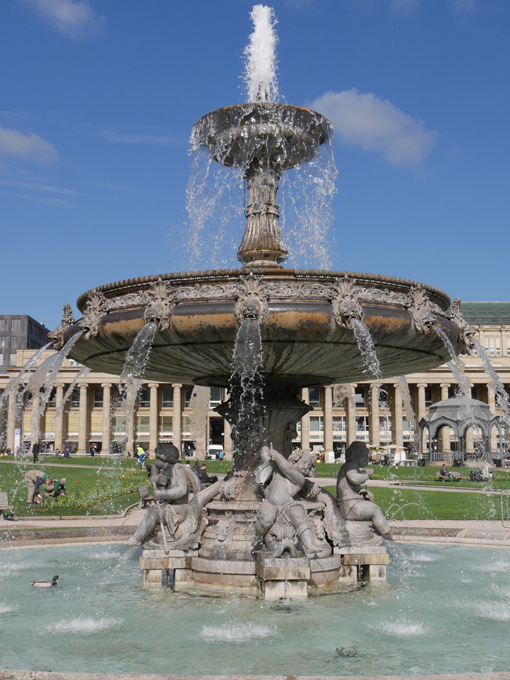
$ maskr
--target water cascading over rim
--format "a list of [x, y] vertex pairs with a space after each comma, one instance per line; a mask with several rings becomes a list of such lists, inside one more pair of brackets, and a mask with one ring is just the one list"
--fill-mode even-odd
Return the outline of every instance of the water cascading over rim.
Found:
[[195, 150], [202, 146], [207, 149], [215, 161], [227, 167], [240, 169], [245, 177], [248, 194], [246, 213], [246, 229], [238, 251], [238, 258], [245, 267], [278, 267], [287, 257], [288, 252], [281, 235], [279, 224], [279, 209], [277, 199], [278, 185], [282, 172], [311, 161], [320, 146], [331, 138], [331, 124], [322, 115], [304, 108], [274, 103], [258, 102], [219, 109], [203, 116], [194, 126], [191, 138], [191, 147]]

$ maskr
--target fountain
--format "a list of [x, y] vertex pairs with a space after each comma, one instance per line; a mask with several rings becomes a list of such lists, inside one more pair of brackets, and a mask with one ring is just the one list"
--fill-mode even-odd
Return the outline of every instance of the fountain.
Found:
[[[269, 101], [275, 95], [274, 69], [260, 68], [275, 42], [271, 9], [257, 6], [253, 13], [256, 36], [267, 35], [267, 41], [252, 40], [250, 87], [253, 101], [207, 113], [194, 125], [191, 139], [192, 149], [205, 149], [216, 163], [243, 173], [247, 186], [246, 229], [237, 253], [242, 268], [149, 276], [102, 285], [81, 295], [76, 304], [83, 315], [77, 322], [67, 313], [52, 337], [58, 350], [67, 343], [70, 357], [90, 368], [120, 375], [122, 380], [139, 384], [141, 373], [130, 370], [133, 343], [150, 347], [143, 359], [143, 379], [229, 388], [230, 400], [216, 409], [231, 422], [234, 451], [232, 472], [228, 479], [189, 497], [187, 471], [177, 461], [179, 451], [160, 445], [157, 464], [162, 474], [154, 478], [156, 504], [133, 539], [145, 544], [140, 561], [146, 583], [172, 577], [177, 590], [188, 590], [200, 585], [261, 594], [266, 598], [307, 596], [308, 589], [360, 578], [384, 579], [387, 553], [368, 518], [343, 516], [332, 496], [309, 483], [310, 458], [292, 454], [291, 444], [297, 422], [310, 408], [297, 397], [299, 388], [385, 378], [427, 370], [445, 363], [450, 355], [444, 337], [456, 353], [464, 349], [468, 337], [461, 323], [449, 316], [450, 297], [432, 286], [386, 276], [341, 271], [288, 269], [281, 266], [288, 254], [279, 227], [278, 184], [284, 172], [308, 163], [331, 138], [331, 125], [322, 115], [304, 108]], [[377, 365], [371, 370], [358, 346], [364, 336], [377, 348]], [[356, 467], [364, 457], [360, 451], [353, 453]]]

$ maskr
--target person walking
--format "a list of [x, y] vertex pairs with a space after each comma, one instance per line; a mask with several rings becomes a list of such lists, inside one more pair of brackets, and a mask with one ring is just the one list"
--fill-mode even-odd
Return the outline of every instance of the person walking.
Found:
[[35, 442], [32, 447], [33, 463], [37, 463], [39, 459], [40, 448], [40, 444], [37, 442]]

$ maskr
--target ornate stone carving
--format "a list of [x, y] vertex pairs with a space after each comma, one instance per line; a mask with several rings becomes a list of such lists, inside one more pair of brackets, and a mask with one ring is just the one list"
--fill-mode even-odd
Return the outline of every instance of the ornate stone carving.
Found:
[[75, 323], [73, 312], [71, 306], [65, 302], [63, 310], [63, 316], [60, 325], [52, 332], [48, 334], [49, 339], [52, 340], [54, 348], [58, 351], [61, 350], [64, 345], [64, 338], [66, 329]]
[[176, 299], [175, 292], [165, 283], [159, 278], [146, 293], [147, 299], [147, 304], [144, 316], [146, 323], [153, 322], [157, 322], [159, 331], [163, 330], [169, 327], [171, 322], [172, 314], [176, 304]]
[[231, 477], [230, 477], [223, 482], [220, 489], [220, 495], [223, 500], [228, 501], [232, 501], [236, 499], [244, 488], [248, 474], [247, 472], [242, 471], [240, 472], [234, 472]]
[[84, 331], [84, 336], [87, 340], [98, 335], [100, 319], [108, 312], [108, 301], [101, 291], [95, 291], [90, 296], [87, 302], [86, 310], [84, 316], [78, 322], [79, 327]]
[[255, 476], [263, 492], [264, 500], [258, 509], [255, 530], [255, 551], [276, 558], [287, 552], [293, 557], [304, 554], [311, 558], [319, 556], [323, 547], [317, 544], [315, 532], [313, 526], [308, 520], [308, 511], [304, 499], [316, 499], [322, 490], [305, 477], [312, 472], [315, 460], [313, 454], [302, 452], [295, 452], [287, 459], [274, 449], [263, 445], [260, 454], [262, 462], [255, 472]]
[[184, 286], [180, 285], [175, 287], [175, 292], [176, 300], [216, 299], [235, 299], [239, 294], [240, 288], [237, 282], [231, 283], [211, 285], [203, 284], [196, 284], [192, 286]]
[[335, 322], [339, 325], [349, 327], [351, 319], [355, 319], [362, 320], [363, 314], [362, 307], [359, 301], [359, 289], [355, 287], [352, 281], [346, 276], [341, 280], [336, 282], [333, 287], [334, 295], [331, 301]]
[[406, 305], [406, 295], [385, 289], [381, 290], [381, 289], [361, 287], [359, 289], [359, 300], [363, 302], [370, 303], [393, 305], [403, 307]]
[[[128, 541], [128, 545], [137, 545], [141, 543], [146, 547], [152, 549], [163, 548], [167, 553], [169, 549], [197, 549], [206, 526], [204, 506], [219, 492], [221, 482], [217, 482], [202, 490], [198, 478], [187, 465], [179, 464], [179, 450], [172, 444], [159, 444], [155, 450], [156, 458], [151, 470], [151, 482], [154, 488], [153, 494], [156, 504], [147, 511], [132, 537]], [[190, 486], [193, 491], [193, 497], [188, 496]]]
[[267, 301], [267, 294], [264, 286], [262, 277], [255, 277], [251, 271], [250, 276], [245, 276], [240, 278], [243, 288], [239, 293], [235, 308], [235, 313], [237, 320], [240, 324], [246, 319], [257, 319], [260, 325], [263, 325], [267, 320], [269, 312]]
[[390, 527], [382, 511], [373, 501], [373, 495], [361, 486], [369, 479], [369, 475], [360, 466], [368, 464], [369, 450], [364, 442], [354, 441], [346, 451], [346, 462], [340, 469], [337, 479], [337, 498], [338, 508], [345, 524], [341, 529], [347, 531], [351, 544], [358, 544], [380, 542], [382, 536], [389, 536]]
[[429, 332], [436, 321], [436, 313], [430, 300], [423, 288], [419, 287], [413, 287], [408, 293], [405, 307], [412, 315], [415, 328], [420, 332], [425, 333]]
[[461, 301], [459, 297], [453, 300], [451, 307], [450, 318], [458, 327], [465, 345], [469, 354], [473, 355], [475, 347], [473, 339], [476, 334], [476, 330], [466, 321], [461, 309]]
[[322, 299], [326, 300], [331, 298], [333, 289], [332, 285], [327, 285], [319, 283], [294, 281], [290, 282], [272, 282], [270, 281], [265, 284], [265, 291], [268, 297], [282, 298]]

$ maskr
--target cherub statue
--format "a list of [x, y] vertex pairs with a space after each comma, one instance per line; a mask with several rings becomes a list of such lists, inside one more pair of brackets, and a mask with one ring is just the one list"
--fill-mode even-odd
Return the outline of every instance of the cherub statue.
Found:
[[[255, 472], [257, 480], [263, 487], [264, 499], [258, 510], [255, 529], [256, 539], [256, 550], [263, 548], [264, 542], [268, 553], [275, 557], [280, 557], [286, 549], [293, 556], [297, 556], [300, 547], [308, 557], [316, 557], [321, 550], [317, 544], [314, 529], [308, 519], [308, 511], [302, 499], [316, 499], [320, 493], [320, 488], [305, 477], [313, 470], [315, 461], [312, 454], [300, 451], [292, 453], [288, 459], [270, 446], [264, 445], [261, 449], [261, 457], [262, 463]], [[329, 555], [331, 549], [327, 546]]]
[[[159, 525], [162, 532], [168, 531], [169, 543], [165, 534], [161, 537], [166, 550], [168, 544], [172, 548], [185, 549], [196, 546], [205, 527], [205, 521], [203, 517], [203, 506], [219, 492], [221, 483], [220, 481], [201, 491], [198, 478], [187, 465], [179, 463], [179, 451], [173, 444], [166, 443], [157, 445], [155, 451], [155, 461], [151, 469], [151, 482], [154, 488], [153, 494], [156, 504], [148, 510], [131, 538], [127, 541], [127, 545], [138, 545], [145, 542], [147, 538], [153, 534]], [[189, 499], [189, 486], [193, 492], [193, 499]]]
[[337, 502], [340, 513], [345, 521], [370, 521], [378, 533], [385, 537], [389, 537], [390, 526], [378, 505], [374, 504], [372, 494], [360, 488], [369, 478], [369, 474], [359, 466], [367, 465], [369, 457], [369, 449], [364, 442], [354, 441], [346, 451], [346, 463], [341, 467], [337, 479]]

